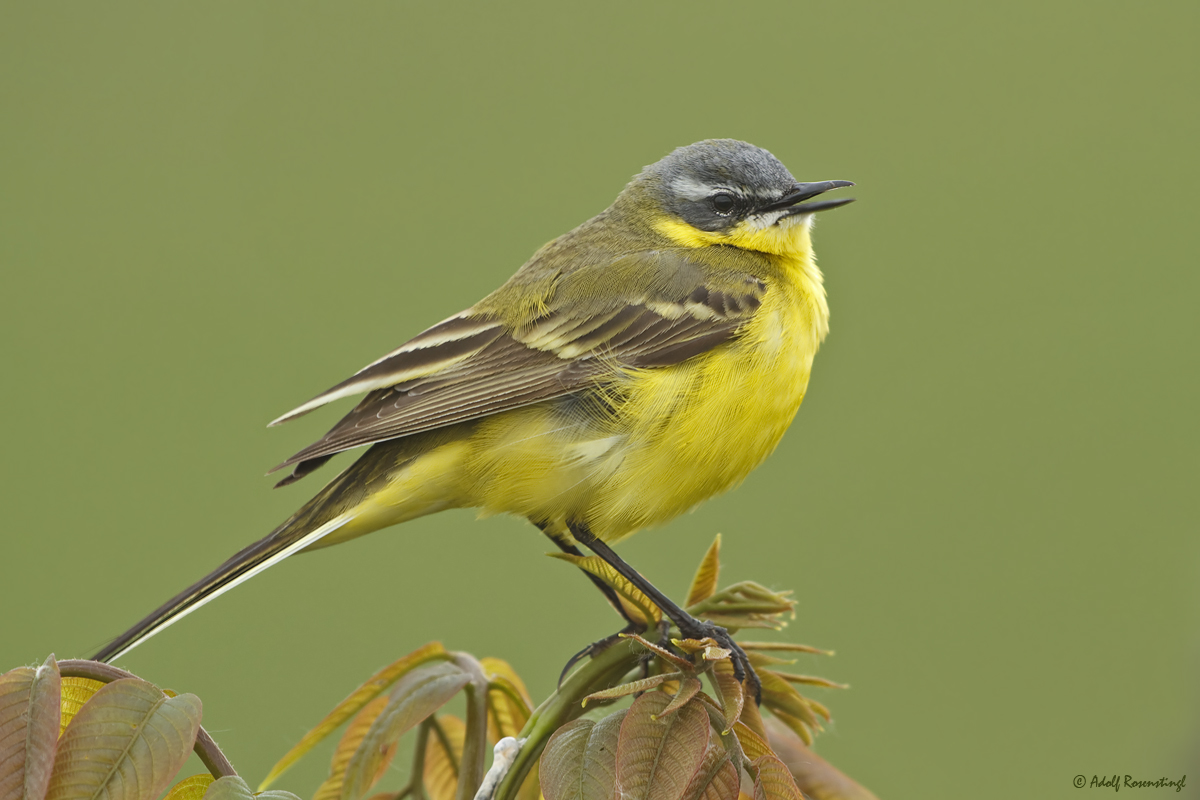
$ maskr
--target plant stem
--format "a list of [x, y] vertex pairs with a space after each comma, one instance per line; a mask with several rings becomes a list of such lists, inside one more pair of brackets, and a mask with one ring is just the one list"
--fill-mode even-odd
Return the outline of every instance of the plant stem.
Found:
[[433, 714], [421, 723], [418, 729], [416, 744], [414, 749], [413, 762], [409, 783], [398, 795], [397, 800], [409, 794], [416, 800], [426, 800], [426, 793], [424, 783], [424, 774], [427, 744], [435, 722]]
[[473, 676], [465, 688], [467, 710], [465, 735], [462, 755], [458, 765], [458, 781], [455, 800], [473, 800], [483, 780], [487, 753], [487, 722], [488, 708], [487, 703], [488, 681], [481, 664], [470, 654], [455, 652], [453, 656], [454, 663]]

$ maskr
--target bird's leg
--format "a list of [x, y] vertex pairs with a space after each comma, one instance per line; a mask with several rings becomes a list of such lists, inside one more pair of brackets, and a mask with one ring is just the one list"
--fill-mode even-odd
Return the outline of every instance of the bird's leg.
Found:
[[683, 638], [696, 639], [712, 638], [722, 647], [731, 651], [735, 676], [739, 681], [748, 677], [752, 696], [761, 701], [761, 683], [745, 652], [732, 638], [726, 629], [711, 622], [695, 618], [675, 603], [620, 557], [605, 543], [591, 533], [585, 525], [571, 522], [568, 526], [575, 539], [592, 551], [640, 590], [677, 626]]
[[[619, 599], [617, 593], [594, 574], [580, 570], [589, 578], [627, 623], [622, 630], [588, 645], [572, 656], [567, 662], [562, 670], [559, 680], [560, 687], [566, 675], [574, 665], [584, 658], [600, 653], [619, 640], [623, 634], [639, 632], [642, 626], [631, 617]], [[540, 524], [536, 525], [562, 551], [569, 554], [582, 557], [583, 553], [575, 546], [561, 539], [549, 531], [547, 526]]]
[[[636, 620], [632, 619], [621, 602], [615, 590], [602, 581], [598, 576], [581, 569], [581, 570], [601, 592], [617, 612], [625, 619], [629, 626], [628, 630], [623, 630], [622, 633], [629, 632], [636, 630], [640, 627]], [[578, 548], [568, 542], [564, 541], [549, 531], [547, 525], [535, 523], [544, 534], [563, 552], [580, 557], [584, 555]]]

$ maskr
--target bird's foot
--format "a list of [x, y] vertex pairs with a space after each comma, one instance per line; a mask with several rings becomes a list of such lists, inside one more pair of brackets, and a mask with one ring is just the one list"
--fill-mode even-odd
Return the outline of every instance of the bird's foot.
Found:
[[614, 644], [620, 641], [624, 635], [638, 632], [639, 628], [631, 623], [621, 630], [594, 642], [588, 645], [569, 658], [562, 670], [558, 682], [558, 687], [561, 687], [567, 675], [573, 667], [585, 658], [592, 657], [601, 653]]
[[730, 651], [735, 678], [745, 685], [757, 704], [761, 704], [761, 683], [746, 653], [734, 640], [726, 629], [709, 621], [698, 619], [689, 615], [686, 620], [675, 620], [682, 638], [700, 640], [707, 638], [714, 640], [720, 647]]

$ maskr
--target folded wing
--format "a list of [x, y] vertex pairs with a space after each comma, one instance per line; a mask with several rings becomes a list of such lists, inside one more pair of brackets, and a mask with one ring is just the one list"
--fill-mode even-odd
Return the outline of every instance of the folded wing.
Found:
[[272, 423], [287, 421], [335, 399], [366, 391], [368, 395], [323, 437], [274, 468], [295, 467], [281, 485], [300, 479], [341, 451], [487, 416], [569, 394], [593, 386], [616, 368], [652, 368], [676, 364], [731, 339], [760, 306], [765, 284], [747, 276], [725, 277], [718, 288], [701, 281], [660, 287], [651, 292], [628, 292], [605, 303], [548, 303], [544, 313], [523, 324], [506, 323], [496, 314], [476, 307], [439, 323], [341, 383]]

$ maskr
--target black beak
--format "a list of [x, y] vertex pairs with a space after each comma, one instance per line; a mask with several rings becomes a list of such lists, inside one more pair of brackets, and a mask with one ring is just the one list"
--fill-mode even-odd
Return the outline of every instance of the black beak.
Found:
[[789, 193], [779, 200], [760, 209], [760, 211], [771, 211], [787, 208], [787, 212], [780, 219], [799, 214], [804, 214], [831, 209], [853, 202], [855, 198], [843, 198], [806, 203], [804, 201], [833, 189], [854, 186], [853, 182], [842, 180], [827, 181], [808, 183], [797, 183]]

